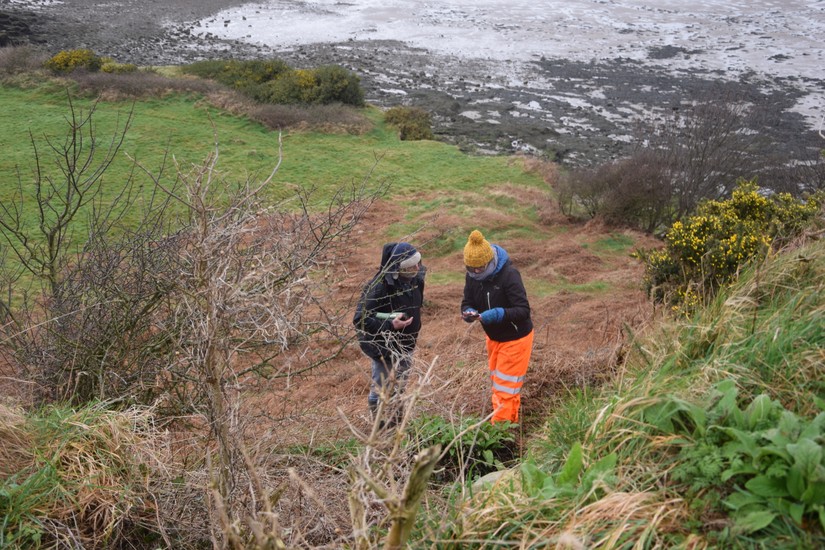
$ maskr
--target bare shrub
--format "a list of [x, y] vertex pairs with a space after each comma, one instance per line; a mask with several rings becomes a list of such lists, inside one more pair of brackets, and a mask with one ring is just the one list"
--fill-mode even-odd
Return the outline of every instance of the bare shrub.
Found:
[[790, 193], [795, 196], [825, 190], [825, 151], [811, 151], [809, 158], [801, 160], [790, 165], [777, 168], [771, 171], [762, 179], [766, 182], [770, 182], [771, 188], [777, 191]]
[[602, 205], [602, 214], [606, 222], [615, 225], [629, 225], [651, 233], [672, 221], [673, 214], [671, 181], [667, 177], [667, 173], [659, 158], [648, 151], [641, 151], [630, 158], [602, 167], [600, 176], [608, 183], [609, 190]]
[[[123, 126], [115, 129], [108, 144], [95, 135], [92, 120], [97, 103], [93, 104], [87, 112], [75, 109], [69, 96], [68, 131], [63, 141], [46, 136], [45, 143], [58, 167], [56, 175], [46, 170], [37, 141], [30, 135], [34, 158], [34, 164], [31, 184], [24, 184], [19, 172], [16, 193], [11, 201], [0, 203], [0, 234], [19, 261], [21, 268], [37, 279], [46, 283], [48, 295], [53, 296], [59, 284], [62, 270], [68, 265], [71, 245], [75, 235], [76, 221], [84, 207], [94, 205], [101, 196], [100, 178], [111, 164], [121, 147], [132, 118], [131, 111], [127, 116]], [[123, 204], [120, 199], [129, 198], [130, 183], [126, 182], [120, 193], [115, 194], [108, 216], [114, 215]], [[28, 218], [33, 217], [35, 224]]]
[[[124, 185], [114, 199], [103, 200], [99, 186], [114, 153], [120, 148], [128, 123], [99, 158], [89, 150], [104, 142], [96, 138], [91, 113], [80, 113], [71, 108], [67, 139], [49, 141], [66, 178], [35, 177], [35, 199], [23, 200], [29, 189], [20, 182], [17, 201], [3, 205], [0, 217], [4, 240], [36, 283], [33, 293], [20, 296], [22, 308], [10, 300], [3, 305], [11, 324], [4, 346], [12, 346], [19, 369], [48, 389], [49, 396], [81, 401], [102, 398], [131, 401], [163, 399], [162, 404], [191, 415], [200, 462], [209, 465], [201, 479], [209, 497], [202, 507], [208, 512], [207, 530], [216, 546], [237, 545], [234, 525], [263, 526], [280, 536], [271, 515], [270, 488], [255, 486], [261, 462], [246, 452], [261, 427], [240, 413], [243, 395], [261, 380], [299, 374], [321, 366], [345, 349], [351, 337], [349, 305], [332, 300], [334, 281], [326, 275], [345, 252], [345, 239], [383, 189], [383, 184], [368, 188], [369, 173], [362, 183], [340, 188], [332, 198], [318, 199], [310, 188], [276, 204], [265, 203], [266, 190], [277, 172], [280, 160], [266, 180], [231, 183], [217, 168], [219, 144], [201, 165], [187, 167], [175, 164], [177, 186], [171, 188], [167, 178], [138, 166], [151, 181], [155, 194], [136, 227], [118, 225], [124, 213], [139, 207], [134, 187]], [[27, 225], [24, 204], [48, 213], [33, 230]], [[81, 230], [89, 236], [86, 245], [75, 252], [72, 235]], [[173, 200], [184, 214], [175, 218], [166, 206]], [[252, 540], [250, 530], [241, 533], [244, 546]], [[46, 162], [35, 147], [36, 165]], [[6, 264], [3, 272], [14, 271], [16, 265]]]
[[[0, 235], [13, 255], [0, 255], [0, 277], [9, 289], [0, 312], [5, 314], [3, 349], [20, 374], [39, 385], [42, 398], [81, 401], [115, 398], [150, 402], [156, 394], [156, 377], [164, 367], [163, 354], [169, 351], [158, 340], [164, 333], [153, 329], [155, 311], [163, 305], [170, 291], [165, 279], [173, 279], [176, 254], [166, 237], [169, 196], [142, 196], [132, 176], [118, 183], [109, 183], [104, 197], [103, 176], [120, 150], [131, 121], [131, 112], [121, 127], [116, 129], [108, 144], [95, 133], [93, 119], [97, 103], [86, 112], [75, 109], [69, 97], [68, 130], [63, 140], [46, 137], [46, 155], [32, 135], [34, 167], [32, 184], [24, 184], [20, 175], [14, 200], [0, 205]], [[132, 214], [142, 206], [146, 209], [138, 222], [125, 222], [126, 214]], [[58, 168], [54, 172], [43, 168], [53, 162]], [[85, 245], [77, 244], [85, 234]], [[28, 280], [28, 289], [20, 283]]]
[[560, 178], [558, 186], [560, 208], [565, 215], [574, 215], [578, 212], [583, 212], [587, 217], [592, 218], [603, 212], [603, 206], [610, 191], [610, 182], [603, 177], [603, 172], [608, 171], [610, 166], [605, 164], [605, 167], [589, 168], [582, 168], [565, 174]]
[[352, 135], [361, 135], [371, 130], [373, 126], [363, 112], [352, 107], [340, 104], [322, 104], [309, 106], [281, 105], [258, 105], [250, 109], [248, 114], [251, 119], [261, 123], [268, 128], [273, 130], [280, 129], [294, 128], [321, 131], [329, 133], [344, 133]]
[[765, 106], [751, 102], [747, 99], [714, 90], [703, 97], [696, 98], [693, 104], [685, 106], [662, 123], [643, 128], [638, 141], [638, 147], [659, 159], [655, 162], [665, 170], [664, 177], [670, 181], [674, 210], [672, 220], [679, 219], [692, 212], [701, 201], [707, 199], [715, 200], [728, 196], [739, 180], [752, 178], [770, 166], [773, 151], [769, 142], [758, 130], [770, 124], [772, 115]]
[[344, 133], [354, 135], [364, 134], [372, 128], [372, 124], [362, 111], [349, 106], [338, 104], [320, 105], [288, 105], [260, 104], [236, 92], [228, 91], [218, 91], [208, 95], [207, 99], [210, 104], [237, 115], [246, 116], [272, 130], [283, 130], [290, 129], [322, 131], [329, 133]]
[[[404, 548], [414, 525], [420, 502], [427, 489], [427, 485], [435, 467], [448, 451], [437, 444], [423, 449], [414, 456], [410, 456], [410, 449], [404, 444], [405, 434], [417, 403], [424, 393], [432, 389], [435, 360], [422, 374], [417, 386], [400, 397], [400, 409], [404, 412], [399, 415], [397, 425], [391, 430], [384, 429], [385, 420], [396, 413], [389, 411], [392, 388], [388, 386], [383, 389], [388, 395], [382, 396], [370, 433], [363, 433], [351, 426], [353, 433], [363, 443], [363, 449], [353, 460], [349, 470], [350, 486], [349, 503], [353, 534], [353, 547], [365, 550], [378, 547], [382, 539], [375, 537], [386, 531], [383, 548]], [[376, 503], [384, 510], [376, 510]]]
[[8, 46], [0, 48], [0, 73], [9, 75], [32, 72], [42, 67], [48, 56], [43, 52], [36, 49], [31, 46]]
[[[145, 225], [116, 238], [105, 231], [95, 232], [65, 274], [45, 308], [54, 321], [38, 325], [34, 322], [36, 312], [29, 311], [25, 324], [31, 327], [25, 350], [26, 363], [37, 367], [29, 375], [49, 389], [51, 398], [80, 402], [117, 398], [140, 403], [151, 403], [168, 388], [164, 376], [172, 351], [170, 334], [158, 328], [168, 314], [174, 288], [171, 282], [178, 269], [178, 241], [173, 238], [166, 238], [158, 233], [158, 228]], [[167, 205], [160, 203], [157, 208], [162, 213]]]
[[107, 100], [116, 100], [126, 98], [162, 97], [171, 93], [195, 93], [205, 95], [225, 87], [212, 81], [200, 79], [166, 77], [151, 71], [142, 70], [134, 72], [93, 72], [79, 71], [71, 73], [71, 78], [77, 83], [80, 91], [84, 93], [96, 95]]
[[577, 170], [564, 176], [558, 185], [560, 208], [568, 215], [581, 212], [590, 217], [600, 216], [610, 223], [633, 226], [653, 233], [693, 212], [700, 201], [727, 197], [739, 181], [766, 172], [773, 163], [770, 144], [758, 131], [770, 115], [764, 107], [727, 94], [716, 96], [709, 94], [658, 123], [645, 123], [639, 129], [635, 151], [627, 158], [596, 167]]
[[[369, 191], [365, 183], [342, 189], [330, 199], [318, 203], [311, 190], [300, 191], [283, 202], [271, 206], [264, 204], [265, 190], [278, 170], [280, 160], [267, 180], [231, 184], [217, 169], [219, 150], [217, 139], [214, 151], [201, 165], [176, 168], [181, 191], [166, 190], [185, 207], [189, 221], [179, 233], [178, 270], [168, 283], [174, 287], [168, 319], [163, 319], [174, 349], [168, 369], [174, 394], [169, 397], [205, 422], [205, 457], [210, 466], [210, 526], [212, 539], [237, 547], [239, 534], [228, 527], [268, 517], [269, 498], [258, 488], [249, 489], [258, 474], [257, 465], [247, 454], [250, 420], [240, 414], [243, 394], [257, 380], [306, 372], [323, 364], [349, 344], [348, 323], [349, 310], [330, 299], [333, 291], [330, 279], [324, 275], [343, 252], [343, 241], [381, 191]], [[163, 189], [163, 182], [157, 178], [154, 183]]]

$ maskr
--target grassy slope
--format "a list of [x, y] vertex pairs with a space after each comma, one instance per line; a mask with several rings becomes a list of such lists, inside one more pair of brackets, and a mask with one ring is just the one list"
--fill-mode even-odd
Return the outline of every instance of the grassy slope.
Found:
[[[734, 379], [740, 388], [739, 400], [743, 405], [762, 390], [806, 419], [817, 412], [815, 397], [821, 394], [823, 331], [823, 282], [825, 278], [825, 248], [821, 243], [780, 257], [689, 322], [667, 322], [637, 344], [623, 377], [608, 387], [576, 393], [548, 418], [545, 433], [536, 438], [529, 455], [540, 474], [533, 475], [548, 487], [568, 482], [570, 491], [555, 492], [534, 487], [475, 495], [460, 511], [435, 519], [423, 518], [417, 541], [451, 538], [457, 541], [501, 539], [526, 547], [559, 542], [590, 547], [628, 546], [639, 540], [644, 545], [709, 545], [723, 536], [734, 545], [749, 546], [762, 540], [799, 541], [803, 546], [820, 541], [819, 531], [783, 526], [740, 536], [724, 530], [731, 525], [719, 503], [686, 498], [687, 488], [669, 477], [678, 448], [676, 438], [644, 421], [643, 410], [668, 396], [702, 404], [719, 380]], [[277, 180], [283, 184], [314, 185], [330, 192], [337, 184], [361, 180], [380, 156], [374, 178], [391, 178], [400, 207], [422, 212], [442, 207], [459, 216], [485, 208], [513, 211], [529, 220], [531, 210], [504, 195], [485, 196], [479, 193], [491, 184], [543, 185], [540, 179], [504, 158], [470, 158], [453, 148], [436, 142], [402, 143], [382, 124], [376, 111], [368, 112], [376, 128], [365, 136], [289, 133], [284, 138], [284, 163]], [[209, 152], [212, 136], [207, 109], [195, 99], [179, 96], [136, 104], [134, 124], [123, 149], [153, 168], [167, 148], [181, 160], [198, 163]], [[13, 194], [16, 166], [31, 166], [32, 156], [27, 134], [64, 136], [67, 109], [64, 90], [43, 87], [31, 90], [0, 89], [0, 201]], [[277, 155], [276, 135], [244, 119], [210, 110], [221, 144], [221, 167], [234, 182], [256, 173], [267, 173]], [[130, 107], [128, 103], [100, 104], [98, 112], [100, 135], [108, 136]], [[616, 467], [605, 467], [598, 481], [585, 486], [587, 468], [616, 453]], [[596, 242], [594, 252], [608, 255], [627, 246], [619, 237]], [[580, 470], [568, 458], [579, 442], [583, 446]], [[123, 161], [110, 175], [114, 180], [125, 175], [128, 164]], [[428, 192], [431, 200], [408, 203], [413, 193]], [[566, 481], [557, 478], [566, 461], [572, 474]], [[461, 243], [444, 243], [443, 252], [455, 251]], [[518, 223], [509, 230], [518, 236]]]
[[[498, 537], [530, 547], [538, 541], [588, 548], [641, 547], [821, 547], [825, 542], [822, 519], [825, 484], [818, 480], [822, 475], [823, 389], [825, 334], [825, 242], [816, 241], [805, 247], [784, 252], [745, 274], [737, 284], [690, 320], [666, 320], [637, 341], [621, 377], [604, 388], [576, 392], [548, 418], [543, 434], [534, 438], [530, 453], [531, 475], [475, 495], [460, 513], [429, 525], [439, 536], [459, 540], [486, 539], [506, 522], [510, 527]], [[811, 476], [801, 487], [811, 487], [810, 495], [787, 495], [785, 487], [788, 468], [799, 466], [798, 443], [805, 434], [785, 427], [797, 423], [813, 434]], [[760, 494], [759, 482], [771, 482], [769, 494]], [[730, 475], [745, 466], [759, 473]], [[774, 445], [781, 432], [790, 441]], [[745, 494], [750, 504], [735, 509]]]
[[[423, 191], [435, 193], [441, 190], [478, 191], [490, 183], [509, 182], [520, 185], [538, 186], [543, 184], [539, 177], [526, 173], [520, 166], [500, 157], [473, 158], [463, 154], [456, 148], [439, 142], [403, 142], [385, 126], [377, 109], [368, 109], [365, 114], [374, 122], [374, 129], [362, 136], [305, 132], [286, 132], [283, 136], [283, 163], [271, 192], [277, 196], [292, 186], [315, 187], [327, 195], [340, 185], [363, 180], [375, 165], [371, 180], [376, 181], [390, 181], [395, 195], [406, 196]], [[119, 162], [107, 173], [107, 180], [118, 181], [126, 177], [129, 164], [125, 154], [132, 155], [155, 174], [166, 149], [181, 162], [199, 164], [213, 148], [212, 121], [220, 144], [219, 168], [230, 182], [265, 178], [278, 160], [278, 135], [247, 119], [206, 107], [197, 97], [172, 96], [168, 98], [136, 102], [134, 120], [121, 151]], [[45, 136], [62, 141], [68, 128], [65, 119], [69, 112], [66, 91], [52, 85], [31, 89], [0, 88], [0, 177], [0, 199], [7, 200], [13, 191], [17, 167], [21, 168], [24, 184], [30, 184], [30, 171], [34, 158], [29, 136], [30, 131], [41, 150], [41, 157], [45, 156]], [[128, 102], [100, 103], [94, 118], [98, 140], [106, 142], [123, 122], [132, 104]], [[89, 100], [74, 99], [76, 107], [87, 109]]]

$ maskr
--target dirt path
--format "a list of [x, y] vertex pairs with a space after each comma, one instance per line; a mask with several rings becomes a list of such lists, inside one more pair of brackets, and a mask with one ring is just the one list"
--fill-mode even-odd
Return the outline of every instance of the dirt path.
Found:
[[[642, 328], [649, 320], [653, 309], [641, 289], [641, 266], [626, 254], [632, 246], [656, 246], [654, 239], [631, 231], [611, 231], [598, 224], [573, 224], [554, 211], [554, 206], [538, 191], [510, 189], [522, 201], [539, 201], [542, 220], [529, 238], [498, 240], [494, 228], [479, 227], [493, 241], [506, 249], [526, 282], [536, 331], [533, 355], [523, 394], [524, 428], [527, 432], [568, 389], [594, 383], [610, 375], [626, 335], [624, 327]], [[483, 332], [479, 326], [460, 322], [458, 311], [463, 289], [463, 262], [460, 250], [446, 257], [431, 257], [425, 243], [435, 235], [465, 223], [448, 216], [433, 218], [424, 231], [410, 239], [420, 247], [428, 273], [422, 332], [415, 358], [415, 372], [421, 374], [433, 363], [433, 379], [418, 407], [420, 412], [456, 419], [469, 415], [486, 415], [491, 411]], [[296, 443], [335, 441], [352, 437], [340, 413], [362, 431], [369, 427], [366, 404], [369, 380], [369, 364], [354, 341], [335, 362], [309, 375], [281, 382], [263, 392], [255, 407], [279, 418], [279, 435]], [[340, 269], [339, 296], [352, 312], [362, 284], [373, 274], [378, 264], [382, 244], [387, 241], [386, 228], [400, 217], [397, 206], [383, 201], [373, 208], [349, 245], [352, 253]], [[606, 249], [603, 243], [624, 242], [619, 252]], [[504, 229], [510, 221], [504, 214], [494, 224]]]

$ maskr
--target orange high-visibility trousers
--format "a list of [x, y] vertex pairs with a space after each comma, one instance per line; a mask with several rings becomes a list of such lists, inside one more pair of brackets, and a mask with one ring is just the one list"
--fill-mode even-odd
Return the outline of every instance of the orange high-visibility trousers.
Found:
[[501, 421], [519, 422], [520, 394], [530, 359], [534, 335], [532, 330], [528, 335], [517, 340], [505, 342], [498, 342], [487, 338], [486, 343], [488, 355], [488, 362], [492, 385], [492, 399], [493, 415], [490, 423]]

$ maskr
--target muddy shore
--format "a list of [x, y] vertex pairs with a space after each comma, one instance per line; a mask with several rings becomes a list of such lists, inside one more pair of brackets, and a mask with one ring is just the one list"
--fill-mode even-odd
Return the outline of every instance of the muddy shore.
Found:
[[[359, 73], [369, 102], [382, 106], [405, 104], [422, 106], [434, 114], [436, 137], [476, 153], [509, 153], [521, 151], [544, 156], [569, 165], [591, 164], [626, 154], [631, 146], [634, 129], [640, 117], [651, 120], [668, 116], [689, 100], [710, 93], [746, 100], [776, 113], [771, 125], [760, 129], [774, 145], [776, 155], [794, 159], [811, 159], [822, 146], [821, 139], [800, 114], [790, 109], [803, 93], [794, 79], [752, 74], [733, 79], [718, 73], [660, 70], [627, 58], [590, 64], [562, 59], [537, 59], [518, 83], [499, 76], [482, 60], [470, 60], [434, 53], [396, 41], [353, 40], [341, 43], [322, 43], [276, 51], [258, 45], [219, 39], [195, 24], [225, 8], [244, 4], [243, 0], [151, 0], [104, 3], [82, 0], [0, 1], [0, 37], [7, 43], [33, 42], [51, 53], [70, 48], [90, 48], [98, 54], [141, 65], [171, 65], [212, 58], [252, 58], [278, 57], [299, 68], [336, 63]], [[662, 57], [687, 55], [691, 52], [664, 49], [654, 53]], [[825, 80], [812, 83], [825, 89]]]

